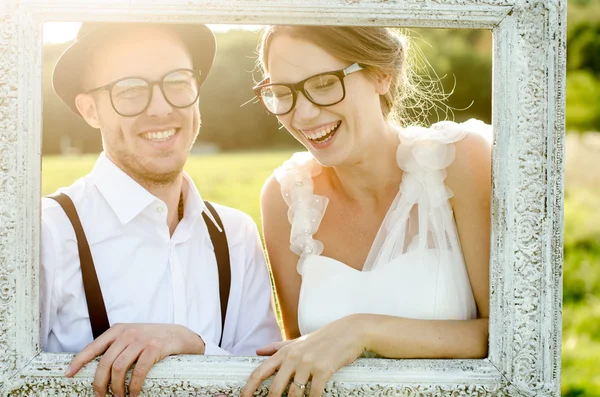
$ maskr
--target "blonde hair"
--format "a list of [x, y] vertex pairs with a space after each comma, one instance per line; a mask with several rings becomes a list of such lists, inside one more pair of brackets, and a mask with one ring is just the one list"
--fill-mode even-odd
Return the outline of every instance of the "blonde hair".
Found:
[[[349, 63], [357, 63], [361, 65], [368, 77], [373, 79], [386, 76], [391, 76], [390, 88], [386, 94], [380, 96], [382, 114], [388, 120], [400, 125], [411, 123], [421, 124], [425, 122], [430, 110], [442, 107], [437, 103], [447, 98], [438, 79], [430, 79], [428, 72], [424, 78], [418, 75], [413, 65], [417, 65], [414, 58], [408, 56], [410, 43], [408, 37], [396, 29], [377, 27], [335, 26], [271, 25], [263, 28], [258, 45], [258, 66], [264, 75], [268, 75], [267, 69], [270, 43], [276, 35], [283, 34], [315, 44], [333, 56]], [[420, 52], [415, 55], [423, 57]], [[421, 66], [429, 64], [425, 61]]]

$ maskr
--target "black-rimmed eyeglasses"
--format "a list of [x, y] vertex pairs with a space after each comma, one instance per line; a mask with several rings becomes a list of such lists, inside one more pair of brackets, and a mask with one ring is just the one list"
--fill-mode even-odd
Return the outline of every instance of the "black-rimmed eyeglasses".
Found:
[[317, 74], [294, 84], [270, 83], [268, 78], [253, 88], [255, 93], [269, 112], [275, 115], [284, 115], [290, 112], [295, 106], [297, 99], [297, 93], [300, 92], [312, 103], [319, 106], [330, 106], [341, 102], [345, 97], [344, 77], [350, 74], [365, 69], [358, 64], [355, 63], [344, 69]]
[[160, 80], [154, 81], [149, 81], [141, 77], [125, 77], [103, 86], [95, 88], [86, 92], [87, 94], [108, 89], [111, 103], [115, 112], [124, 117], [131, 117], [136, 116], [144, 112], [148, 107], [152, 99], [153, 87], [158, 85], [166, 101], [172, 106], [176, 108], [185, 108], [190, 106], [195, 103], [199, 96], [199, 77], [201, 72], [188, 69], [178, 69], [167, 72]]

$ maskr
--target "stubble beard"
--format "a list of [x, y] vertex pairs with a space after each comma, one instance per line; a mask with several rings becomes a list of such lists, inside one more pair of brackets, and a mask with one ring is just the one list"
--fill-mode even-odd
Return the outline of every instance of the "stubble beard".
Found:
[[[103, 148], [111, 160], [124, 172], [147, 190], [168, 187], [174, 184], [183, 171], [188, 155], [192, 148], [199, 134], [201, 125], [201, 116], [199, 111], [193, 116], [192, 129], [195, 132], [192, 140], [180, 163], [175, 166], [173, 170], [162, 172], [156, 172], [144, 165], [140, 157], [135, 154], [131, 149], [128, 149], [125, 134], [122, 130], [119, 131], [117, 139], [116, 150], [110, 150], [109, 146], [105, 140], [104, 134], [102, 134]], [[103, 115], [99, 113], [98, 115], [102, 123]], [[166, 154], [167, 157], [177, 155], [177, 154]], [[120, 143], [121, 149], [118, 148]]]
[[[147, 190], [167, 187], [173, 185], [182, 173], [190, 150], [191, 150], [199, 134], [200, 124], [199, 122], [194, 136], [190, 144], [179, 163], [174, 166], [172, 170], [161, 172], [156, 171], [148, 167], [141, 161], [142, 159], [130, 150], [126, 148], [110, 152], [112, 161], [124, 172]], [[165, 157], [177, 156], [177, 153], [165, 154]], [[124, 135], [120, 135], [120, 139], [124, 142]]]

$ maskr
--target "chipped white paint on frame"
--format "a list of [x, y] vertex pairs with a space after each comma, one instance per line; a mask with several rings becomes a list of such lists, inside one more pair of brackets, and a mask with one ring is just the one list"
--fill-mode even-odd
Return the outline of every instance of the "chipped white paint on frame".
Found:
[[[559, 396], [561, 333], [563, 180], [565, 81], [565, 34], [566, 0], [157, 0], [0, 0], [0, 394], [15, 396], [62, 395], [93, 395], [91, 384], [96, 363], [89, 364], [74, 380], [62, 377], [71, 355], [40, 353], [38, 301], [41, 102], [41, 72], [42, 24], [47, 21], [127, 20], [136, 21], [266, 24], [277, 23], [441, 27], [492, 29], [494, 38], [493, 122], [494, 126], [491, 281], [489, 358], [482, 360], [400, 360], [362, 359], [335, 374], [327, 388], [328, 396], [382, 395], [435, 396], [446, 394], [466, 396]], [[219, 392], [237, 396], [245, 379], [261, 358], [180, 356], [166, 359], [152, 370], [144, 387], [145, 395], [193, 395], [211, 396]], [[267, 395], [265, 385], [257, 394]]]

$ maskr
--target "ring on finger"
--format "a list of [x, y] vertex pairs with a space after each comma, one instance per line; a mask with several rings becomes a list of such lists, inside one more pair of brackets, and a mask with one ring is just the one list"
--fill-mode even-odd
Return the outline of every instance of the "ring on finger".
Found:
[[306, 384], [302, 384], [302, 383], [295, 381], [297, 380], [292, 380], [293, 384], [294, 384], [298, 387], [299, 387], [302, 392], [304, 392], [305, 388], [306, 388]]

